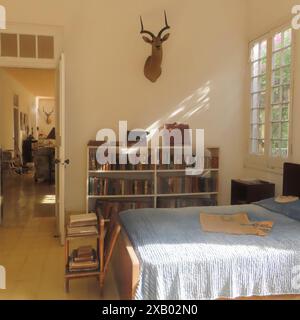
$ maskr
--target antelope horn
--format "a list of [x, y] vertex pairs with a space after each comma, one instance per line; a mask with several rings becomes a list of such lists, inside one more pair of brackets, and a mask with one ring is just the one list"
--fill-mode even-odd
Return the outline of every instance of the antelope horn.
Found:
[[155, 38], [155, 36], [152, 32], [145, 30], [144, 31], [143, 19], [142, 21], [142, 16], [140, 16], [141, 26], [141, 32], [139, 33], [143, 34], [147, 34], [151, 36], [153, 38], [151, 39]]
[[164, 11], [165, 21], [165, 27], [159, 32], [158, 37], [161, 37], [162, 33], [167, 30], [170, 29], [170, 25], [169, 27], [168, 22], [166, 11]]

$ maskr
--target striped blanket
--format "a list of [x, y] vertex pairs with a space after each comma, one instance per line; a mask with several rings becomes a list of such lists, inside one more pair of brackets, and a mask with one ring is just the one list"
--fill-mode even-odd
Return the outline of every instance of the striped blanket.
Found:
[[[295, 283], [295, 268], [300, 265], [300, 222], [294, 220], [256, 205], [245, 206], [197, 208], [175, 209], [146, 209], [126, 211], [120, 214], [121, 221], [134, 247], [140, 261], [141, 267], [140, 280], [135, 299], [156, 300], [179, 300], [183, 299], [192, 300], [294, 294], [300, 294], [300, 289]], [[234, 214], [246, 211], [251, 221], [274, 221], [274, 227], [271, 233], [266, 237], [259, 237], [246, 235], [238, 236], [203, 232], [200, 227], [199, 216], [200, 212], [219, 214]]]

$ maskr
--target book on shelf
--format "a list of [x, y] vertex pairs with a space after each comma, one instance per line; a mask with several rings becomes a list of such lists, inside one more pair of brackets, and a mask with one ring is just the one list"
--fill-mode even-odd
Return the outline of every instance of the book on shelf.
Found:
[[72, 255], [69, 260], [69, 264], [68, 268], [70, 272], [78, 272], [91, 271], [95, 271], [99, 269], [99, 263], [96, 252], [94, 252], [94, 255], [91, 260], [81, 261], [75, 261], [73, 256], [74, 252]]
[[72, 272], [77, 272], [92, 271], [96, 271], [99, 267], [99, 263], [96, 259], [95, 261], [89, 262], [83, 262], [79, 263], [72, 261], [70, 261], [69, 266], [69, 271]]
[[153, 193], [153, 181], [144, 179], [125, 179], [107, 178], [93, 177], [89, 177], [89, 196], [110, 196], [117, 195], [115, 196], [137, 195], [148, 195]]
[[217, 191], [217, 177], [213, 176], [202, 177], [204, 176], [185, 176], [177, 177], [171, 176], [167, 177], [167, 176], [160, 177], [159, 182], [159, 186], [160, 194], [169, 194], [174, 193], [179, 194], [192, 193], [215, 192]]
[[[127, 160], [127, 164], [119, 163], [118, 158], [118, 156], [116, 160], [118, 161], [109, 161], [109, 163], [104, 164], [100, 164], [97, 160], [97, 149], [90, 148], [92, 149], [89, 149], [89, 170], [92, 171], [143, 171], [152, 170], [154, 169], [152, 164], [151, 163], [151, 156], [148, 156], [148, 161], [146, 156], [145, 160], [142, 158], [140, 163], [136, 165], [131, 164]], [[116, 162], [118, 163], [113, 163]]]
[[97, 217], [95, 213], [91, 213], [89, 214], [71, 215], [69, 219], [69, 227], [79, 227], [92, 226], [96, 226], [98, 222], [98, 221]]
[[72, 237], [89, 236], [98, 235], [98, 231], [96, 227], [95, 226], [79, 227], [69, 227], [68, 225], [67, 230], [67, 236]]
[[183, 198], [178, 197], [180, 198], [159, 198], [158, 200], [157, 207], [160, 208], [173, 208], [194, 207], [213, 206], [217, 205], [217, 201], [216, 197], [209, 197], [205, 198], [205, 197], [201, 198], [195, 197], [186, 198], [182, 197]]
[[96, 250], [93, 249], [92, 246], [84, 246], [86, 247], [81, 247], [73, 251], [72, 256], [74, 262], [84, 262], [94, 260], [96, 256]]

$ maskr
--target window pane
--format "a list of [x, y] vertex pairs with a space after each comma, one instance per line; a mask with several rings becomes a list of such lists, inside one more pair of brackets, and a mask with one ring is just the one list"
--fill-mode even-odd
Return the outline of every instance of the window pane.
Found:
[[281, 119], [281, 106], [279, 105], [275, 105], [273, 106], [272, 107], [272, 114], [271, 118], [273, 122], [282, 120]]
[[274, 51], [278, 50], [282, 48], [282, 33], [279, 33], [275, 35], [273, 41], [273, 51]]
[[277, 86], [280, 85], [281, 81], [281, 73], [280, 69], [276, 69], [278, 70], [273, 71], [272, 78], [272, 84], [273, 86]]
[[266, 73], [267, 65], [267, 59], [265, 58], [261, 60], [260, 63], [260, 74], [264, 74]]
[[258, 139], [259, 136], [258, 131], [258, 125], [253, 125], [251, 131], [251, 138], [256, 139]]
[[260, 90], [266, 90], [266, 83], [267, 85], [266, 75], [264, 75], [260, 77], [259, 80], [260, 86]]
[[285, 31], [284, 34], [284, 45], [285, 47], [291, 45], [292, 34], [291, 29], [289, 29]]
[[282, 64], [285, 65], [290, 65], [291, 63], [291, 49], [290, 47], [288, 48], [284, 50], [283, 49], [282, 56]]
[[252, 63], [252, 77], [258, 76], [259, 74], [259, 66], [260, 62], [254, 62], [256, 63]]
[[258, 152], [258, 140], [251, 140], [251, 153], [257, 154]]
[[275, 104], [279, 104], [281, 101], [281, 88], [279, 87], [275, 88], [273, 88], [272, 91], [272, 103]]
[[281, 126], [282, 130], [281, 128], [282, 134], [282, 139], [287, 140], [289, 136], [289, 124], [288, 122], [284, 122], [284, 124], [283, 122]]
[[289, 119], [289, 106], [288, 104], [284, 104], [282, 108], [282, 121], [288, 121]]
[[261, 92], [259, 95], [259, 107], [264, 108], [266, 105], [266, 94], [265, 92]]
[[272, 139], [281, 139], [281, 127], [280, 123], [272, 123]]
[[259, 109], [259, 112], [258, 117], [259, 123], [265, 123], [265, 110], [263, 109]]
[[252, 112], [251, 123], [254, 124], [258, 124], [258, 116], [259, 112], [257, 111], [260, 109], [253, 109]]
[[251, 60], [254, 61], [259, 59], [259, 43], [258, 43], [254, 45], [252, 49], [251, 56]]
[[290, 84], [291, 80], [291, 70], [289, 65], [288, 67], [286, 67], [282, 68], [282, 73], [281, 71], [282, 79], [282, 84]]
[[281, 154], [281, 141], [277, 141], [279, 140], [275, 141], [272, 141], [272, 156], [280, 156]]
[[251, 124], [261, 124], [265, 123], [265, 110], [263, 109], [253, 109], [251, 115]]
[[260, 58], [265, 58], [267, 55], [267, 41], [263, 41], [261, 44], [260, 49]]
[[265, 148], [265, 144], [264, 140], [259, 140], [258, 143], [258, 154], [264, 154]]
[[255, 93], [257, 94], [252, 94], [252, 98], [251, 107], [254, 108], [258, 108], [259, 106], [259, 94]]
[[259, 91], [260, 88], [259, 83], [259, 78], [257, 77], [255, 78], [253, 78], [252, 81], [252, 92], [256, 92]]
[[266, 75], [264, 75], [259, 77], [253, 78], [252, 83], [252, 92], [256, 92], [264, 90], [266, 90]]
[[286, 158], [287, 156], [288, 158], [288, 141], [282, 141], [281, 144], [281, 156]]
[[290, 86], [283, 86], [283, 102], [289, 102], [290, 100]]
[[280, 67], [281, 66], [282, 58], [281, 59], [282, 55], [282, 52], [280, 51], [281, 52], [277, 52], [273, 54], [273, 64], [272, 62], [273, 69], [276, 69]]
[[265, 106], [265, 99], [266, 95], [265, 92], [260, 92], [262, 93], [258, 93], [252, 94], [252, 108], [264, 108]]
[[259, 137], [257, 138], [261, 139], [264, 139], [265, 137], [265, 125], [259, 125], [258, 129], [259, 127]]

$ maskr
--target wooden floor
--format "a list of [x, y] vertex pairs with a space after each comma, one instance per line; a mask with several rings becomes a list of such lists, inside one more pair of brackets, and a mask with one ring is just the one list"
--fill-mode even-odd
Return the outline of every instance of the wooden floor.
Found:
[[[4, 222], [0, 229], [0, 264], [6, 268], [7, 284], [7, 290], [0, 290], [0, 300], [17, 299], [28, 299], [32, 300], [57, 299], [64, 300], [68, 299], [91, 300], [101, 299], [97, 280], [91, 279], [75, 280], [71, 282], [69, 295], [64, 292], [64, 248], [60, 246], [58, 240], [55, 236], [54, 187], [46, 184], [35, 184], [31, 175], [20, 176], [16, 175], [10, 175], [5, 178], [4, 187], [5, 193]], [[109, 274], [105, 286], [103, 299], [119, 299], [112, 276]]]

